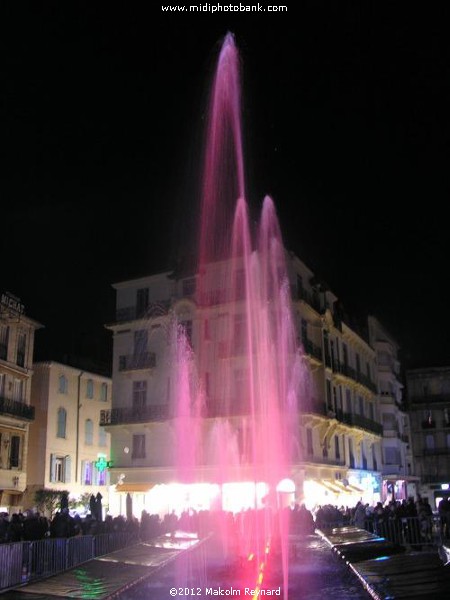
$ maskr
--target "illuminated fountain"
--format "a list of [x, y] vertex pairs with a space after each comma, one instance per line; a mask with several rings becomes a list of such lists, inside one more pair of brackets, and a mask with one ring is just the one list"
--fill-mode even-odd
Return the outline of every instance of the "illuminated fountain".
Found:
[[195, 298], [198, 336], [192, 350], [183, 328], [177, 328], [176, 364], [178, 369], [173, 394], [176, 398], [176, 457], [179, 481], [188, 484], [209, 482], [212, 506], [225, 514], [221, 530], [229, 532], [226, 512], [250, 509], [241, 514], [231, 537], [223, 536], [229, 551], [255, 558], [257, 585], [262, 585], [265, 558], [271, 547], [281, 557], [284, 577], [284, 589], [287, 590], [287, 527], [283, 483], [291, 477], [292, 452], [298, 448], [298, 396], [303, 375], [292, 314], [284, 248], [273, 202], [268, 196], [264, 199], [258, 226], [252, 231], [246, 200], [240, 109], [239, 55], [232, 35], [228, 34], [223, 42], [211, 92], [205, 146], [202, 193], [202, 202]]

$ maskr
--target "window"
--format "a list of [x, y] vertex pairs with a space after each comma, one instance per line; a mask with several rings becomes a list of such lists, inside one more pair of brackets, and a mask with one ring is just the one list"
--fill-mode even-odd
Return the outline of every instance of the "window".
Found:
[[400, 465], [400, 455], [398, 449], [397, 449], [393, 447], [388, 447], [384, 449], [385, 455], [385, 464], [388, 465]]
[[64, 376], [66, 375], [60, 375], [59, 379], [59, 383], [58, 388], [59, 393], [63, 394], [67, 394], [68, 392], [68, 382], [66, 377]]
[[363, 447], [361, 443], [361, 459], [362, 469], [367, 470], [368, 466], [368, 463], [364, 448]]
[[107, 477], [108, 473], [107, 469], [99, 470], [95, 467], [95, 475], [96, 485], [102, 486], [107, 485]]
[[17, 357], [16, 361], [17, 365], [21, 367], [25, 367], [26, 344], [26, 334], [22, 333], [18, 333], [17, 350]]
[[356, 365], [356, 370], [357, 374], [359, 374], [361, 370], [360, 359], [359, 354], [356, 353], [355, 357]]
[[340, 449], [339, 438], [336, 434], [334, 437], [335, 445], [335, 456], [338, 461], [340, 458]]
[[333, 411], [333, 400], [332, 396], [331, 383], [329, 379], [326, 379], [326, 390], [327, 408], [329, 411]]
[[137, 289], [136, 306], [136, 317], [138, 318], [144, 316], [149, 306], [149, 289], [147, 288]]
[[313, 448], [313, 435], [312, 429], [308, 428], [306, 428], [306, 443], [307, 447], [306, 450], [307, 456], [311, 457], [314, 453]]
[[84, 485], [92, 485], [93, 479], [93, 465], [91, 461], [82, 461], [82, 481]]
[[146, 406], [147, 396], [147, 381], [137, 381], [133, 382], [133, 393], [132, 400], [134, 409], [138, 409], [142, 408]]
[[343, 362], [345, 366], [348, 366], [348, 350], [346, 344], [343, 344]]
[[18, 402], [23, 402], [24, 398], [24, 381], [19, 379], [14, 379], [13, 384], [13, 390], [12, 399]]
[[0, 359], [6, 361], [7, 359], [8, 350], [9, 332], [9, 327], [7, 326], [0, 326]]
[[20, 457], [21, 439], [19, 436], [11, 435], [10, 462], [10, 468], [20, 468]]
[[0, 398], [4, 398], [5, 394], [6, 376], [5, 374], [0, 374]]
[[63, 456], [52, 454], [50, 456], [50, 481], [56, 483], [71, 483], [71, 457], [67, 455], [68, 456]]
[[107, 433], [105, 429], [105, 428], [100, 426], [99, 429], [99, 446], [103, 447], [107, 446]]
[[108, 396], [108, 387], [107, 383], [103, 383], [101, 384], [100, 393], [100, 400], [103, 402], [107, 402]]
[[86, 385], [86, 398], [91, 399], [93, 399], [94, 395], [94, 383], [92, 379], [88, 379]]
[[446, 444], [448, 449], [450, 449], [450, 433], [447, 433], [446, 436]]
[[56, 437], [61, 438], [65, 438], [66, 436], [66, 429], [67, 413], [65, 409], [61, 407], [58, 409], [57, 416], [57, 430]]
[[355, 468], [355, 459], [353, 451], [353, 441], [350, 437], [348, 441], [349, 443], [349, 467], [351, 468]]
[[374, 443], [372, 446], [372, 456], [373, 470], [376, 471], [378, 470], [378, 467], [376, 455], [376, 449]]
[[85, 444], [88, 445], [93, 445], [93, 422], [90, 418], [85, 421]]
[[134, 355], [138, 355], [137, 356], [145, 354], [147, 351], [147, 340], [148, 334], [147, 330], [137, 330], [134, 335]]
[[359, 414], [362, 416], [364, 416], [364, 400], [362, 396], [359, 396], [358, 399], [359, 410]]
[[132, 453], [132, 458], [145, 458], [146, 454], [145, 449], [145, 435], [141, 434], [133, 434]]
[[346, 391], [346, 401], [345, 412], [349, 414], [352, 412], [352, 408], [351, 393], [350, 389], [347, 388]]

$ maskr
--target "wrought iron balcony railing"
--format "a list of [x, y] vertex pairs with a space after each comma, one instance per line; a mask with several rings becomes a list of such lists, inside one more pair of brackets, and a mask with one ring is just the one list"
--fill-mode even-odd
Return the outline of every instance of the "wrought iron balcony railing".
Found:
[[156, 357], [155, 353], [151, 352], [143, 352], [143, 353], [128, 355], [123, 355], [119, 356], [119, 365], [118, 370], [121, 371], [135, 370], [153, 368], [156, 366]]
[[2, 397], [0, 397], [0, 414], [13, 416], [30, 421], [33, 421], [35, 418], [35, 408], [23, 402], [13, 400]]
[[147, 405], [149, 406], [133, 407], [121, 407], [100, 411], [100, 426], [134, 424], [162, 421], [166, 420], [170, 418], [169, 407], [168, 405]]
[[383, 431], [383, 427], [381, 424], [374, 421], [364, 416], [353, 413], [345, 413], [339, 411], [336, 416], [337, 419], [342, 422], [349, 425], [361, 428], [378, 435], [382, 435]]

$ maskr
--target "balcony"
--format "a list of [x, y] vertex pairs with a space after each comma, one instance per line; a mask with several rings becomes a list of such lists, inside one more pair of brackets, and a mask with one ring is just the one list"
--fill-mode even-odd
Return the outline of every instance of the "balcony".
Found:
[[377, 388], [374, 382], [366, 375], [362, 373], [357, 371], [353, 368], [346, 364], [341, 363], [333, 359], [332, 367], [334, 372], [340, 374], [353, 380], [363, 385], [368, 389], [375, 393], [377, 392]]
[[309, 305], [313, 308], [319, 313], [323, 312], [322, 311], [319, 298], [313, 294], [309, 292], [303, 288], [300, 288], [297, 293], [297, 298], [303, 301]]
[[450, 455], [450, 448], [448, 447], [438, 447], [436, 448], [424, 448], [423, 451], [423, 455], [426, 456], [441, 456]]
[[383, 435], [383, 428], [381, 424], [374, 421], [370, 419], [360, 415], [352, 413], [344, 413], [339, 411], [337, 415], [337, 419], [345, 424], [360, 428], [378, 435]]
[[341, 466], [341, 467], [345, 466], [345, 460], [339, 458], [325, 457], [321, 457], [310, 455], [304, 457], [304, 461], [316, 464], [328, 465], [333, 466]]
[[116, 425], [137, 424], [152, 422], [157, 422], [166, 420], [170, 418], [168, 405], [148, 405], [150, 406], [113, 408], [113, 409], [100, 411], [100, 426]]
[[305, 353], [306, 354], [322, 362], [322, 351], [320, 347], [315, 344], [306, 336], [302, 336], [301, 342]]
[[144, 353], [128, 355], [123, 355], [119, 356], [119, 364], [118, 371], [127, 371], [145, 369], [154, 368], [156, 365], [156, 357], [155, 353], [151, 352], [144, 352]]
[[30, 421], [34, 421], [35, 417], [35, 408], [25, 403], [1, 397], [0, 396], [0, 414], [5, 415], [11, 416]]
[[132, 306], [116, 309], [116, 322], [121, 323], [143, 318], [147, 318], [151, 315], [159, 315], [167, 313], [171, 305], [171, 300], [166, 300], [154, 303], [151, 303], [145, 307]]

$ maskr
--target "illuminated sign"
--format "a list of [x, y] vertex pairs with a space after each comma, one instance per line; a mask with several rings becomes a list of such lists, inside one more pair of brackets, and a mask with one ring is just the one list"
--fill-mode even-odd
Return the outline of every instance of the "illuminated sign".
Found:
[[21, 302], [21, 300], [9, 292], [1, 292], [0, 302], [2, 307], [6, 308], [11, 311], [20, 314], [24, 314], [25, 310], [25, 306]]
[[106, 461], [105, 456], [100, 456], [102, 457], [99, 457], [95, 464], [96, 467], [99, 472], [103, 472], [106, 468], [111, 468], [112, 465], [112, 461]]

